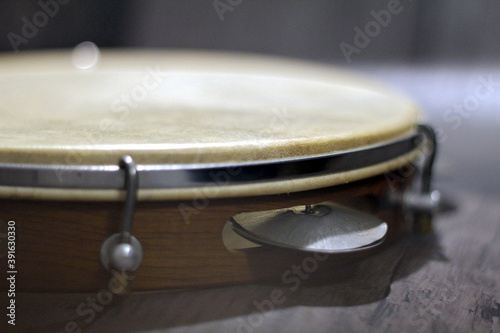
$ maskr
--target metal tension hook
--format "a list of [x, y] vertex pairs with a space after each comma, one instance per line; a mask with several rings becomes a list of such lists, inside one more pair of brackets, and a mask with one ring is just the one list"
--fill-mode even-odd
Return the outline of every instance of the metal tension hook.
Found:
[[418, 127], [418, 131], [423, 134], [428, 144], [426, 154], [425, 154], [419, 174], [420, 182], [416, 182], [415, 186], [406, 191], [403, 198], [403, 206], [406, 212], [410, 214], [412, 218], [415, 231], [420, 232], [431, 231], [432, 217], [439, 207], [441, 198], [439, 191], [435, 190], [431, 190], [432, 171], [437, 149], [437, 142], [435, 133], [431, 126], [420, 124]]
[[138, 184], [138, 176], [135, 163], [130, 156], [125, 156], [120, 159], [120, 167], [125, 171], [125, 184], [126, 196], [121, 228], [121, 232], [114, 234], [105, 240], [100, 250], [100, 256], [101, 262], [105, 268], [109, 271], [113, 269], [123, 272], [131, 272], [136, 271], [142, 262], [143, 252], [140, 242], [131, 234], [132, 230], [133, 215], [135, 210]]

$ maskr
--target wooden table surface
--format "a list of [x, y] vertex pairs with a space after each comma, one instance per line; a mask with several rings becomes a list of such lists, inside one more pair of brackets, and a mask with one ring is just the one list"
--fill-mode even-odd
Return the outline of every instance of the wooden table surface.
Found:
[[[427, 121], [445, 133], [436, 167], [436, 186], [454, 207], [435, 218], [434, 231], [430, 234], [409, 236], [379, 253], [333, 274], [332, 282], [311, 285], [307, 278], [302, 279], [298, 288], [292, 289], [290, 284], [277, 283], [234, 286], [208, 289], [134, 294], [114, 301], [95, 312], [97, 317], [84, 323], [75, 311], [86, 299], [97, 295], [79, 295], [17, 294], [16, 301], [19, 305], [17, 321], [19, 331], [47, 332], [64, 332], [65, 324], [76, 319], [83, 332], [363, 332], [500, 332], [500, 177], [498, 173], [500, 166], [500, 68], [488, 66], [476, 67], [436, 66], [367, 67], [360, 69], [373, 76], [394, 84], [417, 100], [424, 109]], [[481, 83], [481, 77], [488, 79], [489, 75], [494, 82], [491, 95], [470, 112], [462, 113], [460, 125], [444, 116], [454, 104], [463, 104]], [[272, 292], [277, 289], [283, 292], [278, 304], [271, 303]]]

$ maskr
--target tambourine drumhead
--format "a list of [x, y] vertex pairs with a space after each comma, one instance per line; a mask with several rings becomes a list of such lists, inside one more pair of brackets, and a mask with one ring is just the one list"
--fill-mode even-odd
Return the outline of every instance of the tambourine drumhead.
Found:
[[[408, 100], [382, 88], [337, 69], [279, 59], [218, 53], [170, 52], [159, 51], [127, 52], [103, 51], [95, 68], [83, 70], [73, 66], [70, 52], [59, 52], [4, 56], [0, 62], [0, 84], [2, 88], [0, 103], [0, 163], [48, 165], [116, 165], [120, 157], [126, 154], [131, 155], [137, 164], [154, 164], [233, 163], [298, 158], [352, 150], [396, 139], [411, 132], [418, 117], [417, 109]], [[408, 163], [408, 155], [382, 163], [353, 171], [277, 183], [227, 186], [216, 191], [218, 197], [280, 193], [331, 186], [380, 174]], [[120, 197], [120, 190], [84, 190], [48, 188], [39, 189], [2, 186], [0, 196], [58, 199], [116, 199]], [[191, 189], [153, 189], [139, 191], [139, 199], [173, 199], [193, 197], [198, 191]]]

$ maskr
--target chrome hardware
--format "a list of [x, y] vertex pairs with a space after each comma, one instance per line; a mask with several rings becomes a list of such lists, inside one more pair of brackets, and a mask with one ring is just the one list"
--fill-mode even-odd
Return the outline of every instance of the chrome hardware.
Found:
[[[397, 158], [414, 150], [422, 138], [420, 133], [412, 133], [406, 136], [393, 140], [350, 150], [309, 157], [301, 157], [259, 161], [195, 164], [142, 164], [135, 167], [141, 179], [139, 189], [157, 189], [188, 188], [208, 186], [219, 186], [213, 175], [222, 172], [227, 173], [227, 169], [238, 169], [239, 173], [229, 174], [227, 181], [232, 185], [238, 185], [288, 180], [327, 174], [331, 174], [354, 170], [386, 162], [392, 159]], [[72, 189], [123, 189], [123, 172], [118, 165], [54, 165], [10, 164], [0, 163], [0, 186]]]
[[120, 168], [124, 170], [125, 174], [125, 181], [126, 197], [122, 221], [121, 232], [114, 234], [104, 241], [100, 251], [100, 258], [103, 265], [108, 271], [114, 269], [119, 271], [132, 272], [138, 269], [142, 261], [143, 253], [142, 247], [139, 241], [131, 234], [132, 230], [133, 215], [135, 210], [138, 184], [138, 175], [135, 163], [130, 156], [125, 156], [120, 159]]
[[[233, 249], [256, 247], [258, 244], [303, 251], [333, 253], [346, 253], [360, 251], [379, 246], [385, 239], [388, 227], [387, 223], [375, 216], [332, 203], [321, 203], [323, 204], [299, 206], [282, 209], [267, 211], [243, 213], [235, 215], [229, 220], [224, 228], [225, 244]], [[419, 138], [424, 139], [420, 143], [423, 155], [417, 174], [411, 187], [402, 194], [396, 194], [395, 198], [389, 197], [387, 203], [391, 205], [402, 206], [407, 218], [412, 222], [415, 231], [422, 232], [430, 230], [431, 226], [432, 216], [440, 206], [440, 192], [431, 189], [432, 169], [436, 153], [437, 144], [435, 134], [432, 128], [426, 125], [418, 125]], [[244, 238], [244, 241], [237, 239], [229, 230]]]
[[238, 235], [246, 239], [247, 247], [255, 247], [255, 243], [258, 244], [309, 252], [336, 253], [348, 253], [361, 251], [381, 245], [385, 239], [388, 228], [387, 223], [372, 215], [329, 202], [319, 204], [300, 206], [267, 211], [243, 213], [233, 216], [227, 223], [225, 227], [225, 245], [237, 249], [240, 245], [233, 245], [235, 237], [228, 235], [228, 225]]
[[428, 193], [415, 193], [409, 190], [404, 196], [404, 201], [405, 207], [409, 210], [414, 212], [429, 213], [434, 213], [438, 210], [440, 203], [441, 199], [441, 195], [439, 191], [434, 190]]
[[425, 138], [423, 159], [419, 173], [413, 184], [403, 195], [403, 208], [408, 218], [412, 220], [414, 231], [421, 232], [425, 232], [431, 230], [432, 216], [439, 209], [441, 198], [439, 191], [435, 190], [431, 190], [432, 175], [432, 171], [437, 149], [437, 142], [435, 133], [431, 126], [420, 124], [417, 129]]

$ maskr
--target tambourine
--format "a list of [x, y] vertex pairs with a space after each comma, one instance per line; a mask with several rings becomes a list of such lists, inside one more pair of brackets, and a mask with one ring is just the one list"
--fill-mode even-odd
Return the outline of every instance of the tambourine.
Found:
[[276, 58], [209, 52], [163, 51], [102, 51], [93, 66], [75, 66], [70, 52], [58, 51], [3, 56], [0, 62], [1, 99], [0, 104], [0, 218], [4, 227], [15, 223], [15, 255], [18, 291], [91, 291], [105, 287], [113, 275], [128, 273], [134, 290], [182, 288], [285, 279], [292, 267], [333, 276], [338, 266], [366, 256], [398, 239], [405, 231], [430, 229], [431, 217], [440, 195], [431, 189], [431, 171], [437, 144], [431, 127], [419, 124], [419, 112], [411, 101], [383, 87], [334, 67]]

